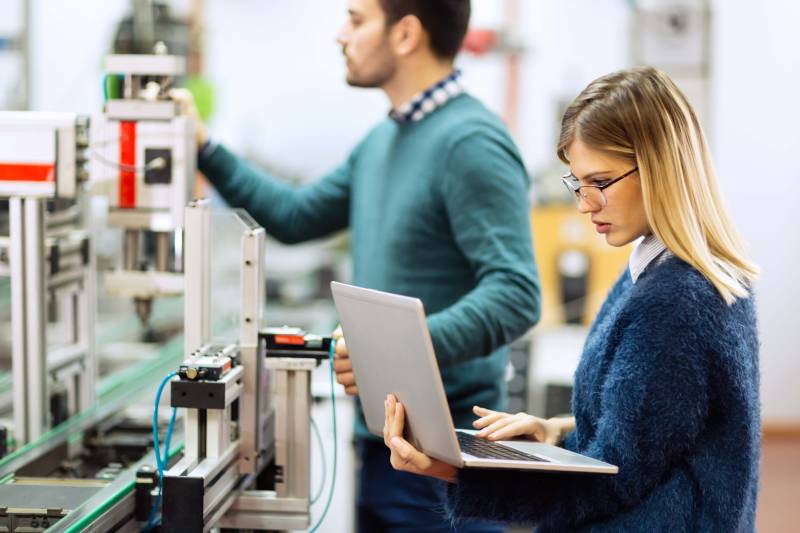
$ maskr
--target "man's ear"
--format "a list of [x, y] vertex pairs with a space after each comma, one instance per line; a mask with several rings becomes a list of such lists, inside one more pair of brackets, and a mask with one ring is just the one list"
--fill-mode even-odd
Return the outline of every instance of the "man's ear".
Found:
[[425, 44], [427, 36], [419, 18], [414, 15], [406, 15], [396, 22], [390, 31], [390, 42], [395, 53], [399, 56], [407, 56], [412, 54]]

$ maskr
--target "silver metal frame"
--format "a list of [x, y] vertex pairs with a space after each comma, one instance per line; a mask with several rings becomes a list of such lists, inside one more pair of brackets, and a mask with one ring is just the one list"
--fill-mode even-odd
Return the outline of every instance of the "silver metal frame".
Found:
[[242, 445], [239, 468], [242, 473], [255, 474], [263, 468], [268, 460], [270, 409], [269, 400], [263, 385], [269, 382], [269, 377], [258, 349], [259, 331], [263, 319], [264, 297], [264, 274], [263, 263], [265, 240], [265, 231], [262, 227], [252, 226], [242, 234], [241, 296], [240, 343], [241, 364], [247, 369], [244, 379], [244, 392], [240, 410], [240, 432]]
[[[229, 372], [222, 380], [241, 380], [242, 384], [237, 392], [226, 393], [226, 409], [207, 409], [191, 408], [186, 410], [184, 456], [164, 476], [164, 531], [178, 528], [179, 513], [190, 513], [193, 519], [202, 516], [203, 531], [216, 527], [280, 530], [307, 528], [310, 522], [310, 373], [318, 364], [314, 358], [264, 358], [259, 351], [259, 332], [262, 320], [264, 293], [263, 262], [265, 231], [246, 216], [241, 218], [248, 226], [242, 234], [241, 297], [239, 359], [241, 364]], [[190, 203], [185, 212], [186, 236], [185, 351], [190, 354], [210, 341], [210, 206], [208, 201], [203, 200]], [[183, 486], [197, 488], [197, 478], [202, 479], [202, 509], [179, 509], [174, 494], [168, 493]], [[274, 456], [276, 467], [284, 473], [276, 480], [275, 491], [247, 490], [253, 485], [255, 478]], [[239, 440], [229, 442], [230, 402], [239, 397]], [[275, 391], [264, 392], [269, 383], [275, 383]], [[275, 396], [275, 407], [270, 402], [270, 396]], [[273, 416], [275, 435], [271, 435]]]
[[[94, 403], [97, 366], [94, 347], [95, 285], [95, 259], [91, 247], [88, 196], [82, 184], [84, 166], [77, 161], [85, 146], [88, 124], [87, 119], [71, 113], [3, 112], [0, 116], [0, 127], [11, 132], [16, 128], [50, 131], [56, 144], [56, 179], [48, 191], [32, 191], [30, 182], [4, 182], [0, 196], [9, 198], [9, 237], [7, 241], [12, 299], [12, 358], [14, 421], [14, 437], [18, 447], [40, 437], [50, 426], [49, 406], [50, 380], [63, 383], [68, 394], [68, 403], [73, 414], [88, 408]], [[48, 297], [53, 308], [68, 319], [69, 345], [55, 350], [48, 350], [46, 328], [49, 314]], [[51, 198], [68, 198], [77, 200], [74, 205], [49, 217], [44, 203]], [[56, 262], [59, 272], [51, 273], [45, 266]], [[84, 265], [84, 245], [89, 245], [88, 260]]]
[[37, 199], [13, 197], [10, 201], [10, 257], [12, 308], [12, 370], [14, 378], [14, 402], [15, 440], [19, 445], [36, 439], [43, 433], [48, 424], [46, 365], [44, 270], [44, 215], [43, 200]]
[[[12, 301], [12, 359], [14, 415], [14, 436], [18, 446], [37, 439], [49, 426], [49, 380], [65, 384], [72, 414], [85, 410], [94, 403], [97, 368], [95, 345], [94, 318], [96, 314], [96, 266], [94, 254], [89, 250], [87, 265], [83, 265], [81, 259], [70, 260], [70, 256], [82, 256], [82, 250], [66, 245], [62, 250], [65, 269], [54, 276], [47, 273], [45, 267], [48, 257], [45, 249], [47, 226], [43, 199], [12, 197], [10, 201], [10, 230], [9, 247]], [[70, 344], [56, 349], [48, 349], [46, 327], [48, 319], [48, 293], [50, 298], [59, 300], [61, 314], [68, 322], [71, 335]], [[89, 239], [86, 230], [79, 226], [70, 233], [81, 239]], [[80, 223], [88, 227], [88, 210], [84, 210], [84, 216]], [[54, 242], [55, 247], [68, 239]]]

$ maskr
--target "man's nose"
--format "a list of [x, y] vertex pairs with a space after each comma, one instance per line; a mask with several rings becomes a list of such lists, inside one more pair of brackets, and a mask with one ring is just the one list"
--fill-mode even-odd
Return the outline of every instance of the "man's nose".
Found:
[[346, 25], [343, 25], [339, 30], [336, 35], [336, 42], [344, 49], [347, 43], [349, 36], [349, 32], [347, 32]]

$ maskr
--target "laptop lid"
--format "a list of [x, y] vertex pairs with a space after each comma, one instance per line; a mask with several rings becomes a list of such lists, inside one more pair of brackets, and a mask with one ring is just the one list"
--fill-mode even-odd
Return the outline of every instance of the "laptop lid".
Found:
[[524, 440], [498, 442], [534, 457], [529, 460], [517, 460], [498, 457], [484, 458], [462, 452], [455, 431], [429, 333], [422, 302], [418, 299], [332, 282], [332, 291], [350, 356], [361, 403], [369, 430], [376, 435], [382, 436], [385, 415], [384, 401], [388, 393], [394, 393], [403, 404], [406, 412], [405, 437], [418, 449], [430, 456], [459, 467], [496, 468], [612, 474], [618, 473], [617, 467], [589, 457], [543, 443]]
[[368, 429], [375, 435], [382, 436], [385, 415], [384, 402], [387, 395], [392, 392], [403, 404], [406, 411], [406, 438], [416, 447], [428, 455], [457, 466], [463, 463], [428, 329], [422, 302], [418, 299], [332, 282], [332, 292], [346, 342]]

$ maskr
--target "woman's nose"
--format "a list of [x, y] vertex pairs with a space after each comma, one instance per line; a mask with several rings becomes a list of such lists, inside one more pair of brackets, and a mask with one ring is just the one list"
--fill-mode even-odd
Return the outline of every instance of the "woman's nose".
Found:
[[581, 214], [593, 213], [598, 211], [602, 209], [602, 207], [598, 207], [591, 203], [586, 198], [581, 195], [578, 195], [578, 209]]

